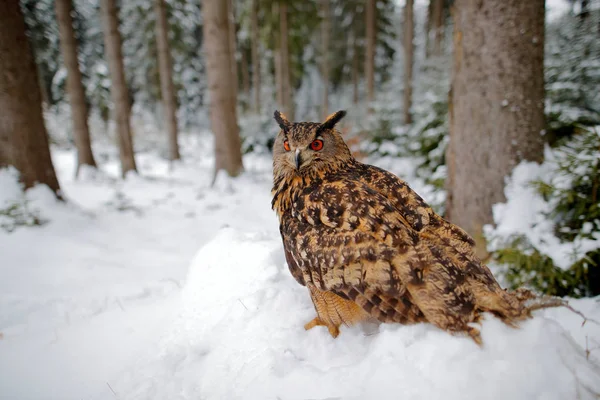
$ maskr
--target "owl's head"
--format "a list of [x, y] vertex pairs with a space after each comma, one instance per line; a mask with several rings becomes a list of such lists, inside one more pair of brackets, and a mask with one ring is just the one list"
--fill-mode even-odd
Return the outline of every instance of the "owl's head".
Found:
[[273, 155], [274, 175], [297, 175], [304, 176], [334, 168], [339, 168], [352, 159], [352, 156], [340, 133], [335, 130], [335, 125], [346, 115], [346, 111], [339, 111], [329, 115], [323, 123], [305, 122], [293, 123], [288, 120], [282, 112], [275, 111], [274, 116], [281, 129], [274, 142]]

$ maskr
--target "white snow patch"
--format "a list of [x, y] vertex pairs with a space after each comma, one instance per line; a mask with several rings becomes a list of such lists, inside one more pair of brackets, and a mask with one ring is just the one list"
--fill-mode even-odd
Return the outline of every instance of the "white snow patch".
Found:
[[[209, 243], [198, 252], [191, 266], [182, 295], [183, 310], [157, 348], [113, 384], [119, 398], [136, 399], [362, 399], [395, 399], [400, 397], [414, 399], [593, 399], [600, 390], [600, 367], [587, 359], [585, 353], [564, 328], [583, 334], [600, 333], [597, 326], [585, 332], [576, 318], [563, 326], [552, 318], [571, 318], [566, 310], [553, 310], [549, 317], [539, 314], [516, 330], [488, 315], [482, 326], [483, 347], [478, 347], [470, 338], [453, 336], [425, 323], [413, 326], [382, 325], [367, 334], [364, 327], [345, 327], [337, 339], [331, 338], [325, 328], [317, 328], [307, 332], [302, 328], [315, 314], [306, 289], [294, 282], [285, 264], [279, 237], [273, 232], [241, 233], [233, 229], [224, 229]], [[588, 313], [599, 314], [600, 306], [594, 300], [584, 300]]]
[[[541, 164], [525, 161], [516, 166], [507, 182], [505, 189], [506, 202], [493, 205], [493, 215], [496, 226], [487, 225], [484, 230], [488, 239], [488, 248], [491, 252], [505, 245], [513, 236], [524, 235], [529, 242], [542, 253], [551, 257], [555, 265], [564, 269], [568, 268], [583, 255], [587, 252], [598, 248], [600, 237], [592, 239], [577, 237], [573, 242], [561, 242], [554, 234], [555, 222], [547, 216], [552, 209], [552, 203], [546, 202], [532, 185], [533, 181], [542, 180], [550, 176], [556, 167], [554, 156], [548, 148], [545, 153], [545, 162]], [[568, 185], [568, 182], [557, 180], [553, 184], [562, 185]]]

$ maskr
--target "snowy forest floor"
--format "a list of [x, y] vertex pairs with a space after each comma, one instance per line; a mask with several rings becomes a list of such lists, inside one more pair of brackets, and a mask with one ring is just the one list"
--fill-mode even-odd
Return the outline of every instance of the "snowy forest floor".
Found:
[[[26, 192], [27, 205], [44, 223], [38, 227], [18, 227], [13, 233], [0, 232], [0, 399], [389, 399], [597, 399], [600, 395], [600, 326], [588, 321], [583, 327], [581, 318], [563, 308], [537, 312], [535, 318], [512, 330], [489, 315], [482, 324], [483, 348], [465, 337], [452, 336], [428, 324], [409, 326], [364, 326], [345, 328], [335, 341], [324, 329], [302, 330], [314, 314], [307, 291], [293, 280], [285, 263], [275, 214], [270, 208], [271, 154], [247, 154], [244, 158], [246, 172], [234, 181], [221, 176], [212, 188], [212, 136], [206, 133], [181, 137], [183, 161], [170, 165], [155, 151], [138, 151], [137, 158], [140, 174], [119, 180], [116, 150], [109, 145], [94, 148], [102, 167], [96, 173], [85, 169], [79, 180], [73, 179], [75, 152], [55, 145], [51, 152], [67, 203], [57, 202], [44, 186]], [[432, 191], [414, 176], [411, 160], [370, 160], [404, 178], [428, 201]], [[0, 171], [1, 200], [19, 196], [13, 173]], [[571, 304], [591, 318], [600, 320], [600, 299], [573, 300]]]

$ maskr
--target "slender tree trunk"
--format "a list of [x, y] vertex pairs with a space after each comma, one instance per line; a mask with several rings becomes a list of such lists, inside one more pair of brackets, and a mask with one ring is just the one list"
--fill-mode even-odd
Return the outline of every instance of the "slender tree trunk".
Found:
[[428, 4], [427, 15], [425, 29], [426, 40], [425, 47], [425, 52], [426, 58], [430, 58], [432, 51], [432, 43], [433, 19], [434, 19], [433, 14], [434, 2], [438, 0], [430, 0]]
[[434, 56], [440, 56], [442, 53], [442, 43], [444, 35], [444, 0], [430, 0], [433, 2], [432, 9], [432, 21], [434, 38], [433, 45], [433, 50], [432, 52]]
[[328, 110], [329, 100], [329, 59], [331, 50], [330, 47], [330, 4], [329, 0], [321, 0], [321, 15], [322, 20], [321, 25], [321, 42], [322, 46], [321, 51], [321, 72], [323, 84], [322, 111], [324, 119], [329, 114]]
[[[467, 0], [457, 0], [453, 11], [454, 19], [454, 61], [452, 81], [450, 117], [450, 142], [448, 150], [448, 184], [447, 217], [465, 229], [477, 239], [481, 239], [482, 225], [493, 222], [492, 205], [505, 200], [504, 193], [505, 178], [522, 159], [540, 161], [543, 155], [544, 103], [543, 63], [544, 51], [544, 0], [507, 0], [500, 2], [475, 2]], [[480, 249], [484, 248], [483, 241], [479, 241]]]
[[162, 98], [168, 136], [168, 144], [169, 160], [176, 160], [180, 159], [178, 140], [177, 101], [172, 75], [173, 71], [168, 34], [169, 30], [164, 0], [155, 0], [156, 26], [156, 35]]
[[277, 105], [283, 109], [284, 105], [284, 97], [282, 63], [282, 53], [279, 45], [277, 49], [274, 52], [274, 66], [275, 70], [276, 90], [276, 99]]
[[284, 112], [292, 122], [294, 119], [294, 108], [291, 81], [290, 60], [288, 38], [288, 10], [286, 2], [279, 3], [280, 27], [280, 40], [281, 46], [280, 50], [281, 62], [282, 86], [282, 90], [284, 106]]
[[248, 64], [247, 56], [245, 51], [241, 51], [241, 67], [242, 83], [244, 103], [244, 107], [245, 111], [248, 109], [250, 96], [250, 80]]
[[72, 0], [55, 0], [55, 9], [57, 17], [60, 39], [61, 50], [64, 62], [67, 72], [67, 83], [66, 87], [71, 107], [71, 113], [73, 128], [74, 139], [77, 150], [77, 164], [75, 176], [77, 176], [82, 165], [96, 166], [91, 147], [90, 135], [87, 118], [88, 114], [85, 92], [82, 81], [82, 76], [79, 67], [76, 43], [72, 17]]
[[26, 35], [26, 27], [18, 0], [4, 0], [0, 14], [0, 74], [0, 143], [0, 168], [10, 165], [16, 168], [25, 187], [31, 187], [37, 182], [48, 185], [58, 196], [60, 189], [50, 155], [48, 138], [42, 114], [42, 103], [36, 68], [29, 42]]
[[403, 111], [404, 123], [408, 124], [412, 123], [411, 109], [412, 105], [412, 91], [413, 69], [414, 45], [414, 19], [413, 14], [414, 0], [406, 0], [404, 11], [404, 25], [405, 29], [404, 34], [405, 65], [404, 76], [404, 94]]
[[33, 59], [36, 64], [36, 69], [38, 84], [39, 85], [42, 102], [42, 107], [49, 107], [51, 104], [51, 97], [45, 79], [44, 81], [43, 71], [40, 64], [39, 65], [36, 61], [35, 53], [35, 49], [32, 48]]
[[231, 59], [231, 67], [233, 90], [235, 97], [236, 101], [236, 105], [239, 98], [238, 94], [239, 90], [238, 70], [237, 65], [236, 55], [237, 45], [236, 35], [235, 18], [235, 11], [234, 7], [233, 0], [222, 0], [227, 1], [228, 11], [228, 33], [230, 45]]
[[374, 88], [374, 67], [376, 35], [375, 26], [376, 0], [367, 0], [365, 13], [366, 19], [366, 44], [365, 67], [365, 77], [367, 85], [367, 101], [371, 102], [375, 99]]
[[358, 47], [356, 44], [355, 38], [353, 38], [352, 41], [353, 50], [352, 71], [353, 96], [353, 104], [358, 104], [359, 100], [359, 66], [358, 51]]
[[134, 155], [130, 123], [130, 108], [131, 106], [125, 76], [122, 53], [122, 41], [120, 33], [118, 29], [118, 10], [116, 4], [116, 0], [101, 0], [100, 5], [103, 22], [105, 50], [105, 55], [108, 63], [111, 82], [111, 95], [113, 103], [113, 110], [116, 122], [117, 133], [120, 153], [121, 167], [122, 176], [124, 177], [128, 171], [136, 171], [136, 165]]
[[252, 72], [254, 96], [254, 104], [253, 109], [256, 114], [260, 114], [261, 106], [261, 82], [260, 75], [261, 71], [259, 53], [259, 44], [258, 13], [258, 0], [252, 0], [251, 19], [251, 26], [252, 38], [251, 42], [252, 60]]
[[219, 170], [224, 169], [231, 176], [235, 176], [243, 171], [241, 151], [241, 144], [237, 120], [236, 99], [232, 79], [232, 62], [228, 18], [228, 6], [226, 1], [218, 0], [202, 0], [203, 18], [204, 48], [206, 60], [206, 69], [210, 98], [210, 116], [212, 129], [215, 135], [215, 177]]

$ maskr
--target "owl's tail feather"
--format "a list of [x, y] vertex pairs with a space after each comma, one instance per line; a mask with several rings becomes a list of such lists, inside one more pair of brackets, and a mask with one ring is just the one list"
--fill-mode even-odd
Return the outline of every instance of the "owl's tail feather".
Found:
[[538, 295], [527, 289], [521, 288], [514, 291], [500, 290], [491, 296], [485, 296], [489, 301], [484, 300], [480, 306], [482, 310], [493, 313], [509, 326], [517, 327], [515, 322], [531, 318], [531, 313], [534, 311], [547, 308], [564, 307], [583, 318], [582, 325], [589, 321], [600, 325], [597, 321], [588, 318], [582, 313], [574, 308], [565, 300], [558, 297], [546, 295]]

